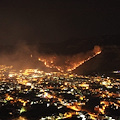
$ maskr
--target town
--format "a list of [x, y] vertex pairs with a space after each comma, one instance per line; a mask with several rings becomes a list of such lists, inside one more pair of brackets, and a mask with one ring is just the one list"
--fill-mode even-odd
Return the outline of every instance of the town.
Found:
[[78, 120], [76, 119], [85, 120], [116, 120], [120, 119], [120, 79], [110, 77], [100, 76], [88, 76], [78, 75], [74, 73], [69, 72], [65, 73], [59, 72], [52, 72], [48, 73], [37, 69], [27, 69], [16, 71], [12, 66], [0, 65], [0, 119], [13, 120], [60, 120], [65, 119], [65, 120], [69, 119]]

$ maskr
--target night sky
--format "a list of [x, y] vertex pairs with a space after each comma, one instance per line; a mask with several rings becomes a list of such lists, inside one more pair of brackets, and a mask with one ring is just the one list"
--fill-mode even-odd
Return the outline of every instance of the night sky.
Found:
[[74, 39], [79, 39], [88, 38], [105, 35], [115, 35], [120, 33], [120, 7], [119, 0], [90, 0], [86, 1], [76, 0], [68, 0], [70, 1], [64, 0], [0, 0], [0, 44], [12, 44], [16, 43], [20, 41], [26, 41], [31, 44], [37, 44], [40, 42], [59, 42]]

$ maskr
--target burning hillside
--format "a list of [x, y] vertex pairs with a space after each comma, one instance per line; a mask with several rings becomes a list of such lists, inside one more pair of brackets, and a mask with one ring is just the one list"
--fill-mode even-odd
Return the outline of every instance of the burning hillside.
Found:
[[81, 53], [70, 56], [66, 56], [60, 55], [59, 56], [55, 54], [51, 55], [39, 55], [41, 56], [37, 59], [42, 62], [43, 62], [45, 66], [51, 68], [55, 68], [60, 71], [63, 72], [67, 71], [71, 71], [75, 69], [84, 63], [97, 55], [101, 53], [101, 48], [98, 46], [94, 46], [94, 49], [85, 53]]

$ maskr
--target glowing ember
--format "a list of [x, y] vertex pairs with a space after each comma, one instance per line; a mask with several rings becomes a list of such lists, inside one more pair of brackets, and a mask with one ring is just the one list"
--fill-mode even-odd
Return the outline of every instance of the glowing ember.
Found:
[[44, 55], [38, 58], [39, 61], [43, 62], [46, 67], [52, 68], [56, 68], [57, 70], [62, 72], [75, 70], [76, 68], [83, 64], [87, 61], [88, 61], [92, 58], [93, 58], [97, 55], [101, 53], [101, 48], [99, 46], [95, 46], [93, 50], [86, 53], [81, 53], [71, 56], [59, 56], [55, 55], [45, 56]]

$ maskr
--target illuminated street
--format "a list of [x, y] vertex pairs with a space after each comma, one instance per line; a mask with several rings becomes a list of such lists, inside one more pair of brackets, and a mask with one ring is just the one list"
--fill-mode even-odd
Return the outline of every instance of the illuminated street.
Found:
[[[1, 110], [0, 115], [4, 114], [3, 118], [7, 119], [9, 118], [13, 120], [18, 118], [21, 120], [28, 119], [32, 120], [33, 118], [40, 119], [46, 119], [55, 120], [68, 118], [72, 118], [77, 119], [82, 118], [83, 120], [94, 119], [107, 119], [111, 119], [113, 120], [119, 118], [120, 106], [120, 79], [114, 79], [109, 77], [105, 78], [100, 76], [95, 77], [93, 76], [80, 76], [76, 74], [68, 73], [54, 72], [48, 73], [41, 71], [37, 69], [29, 69], [21, 70], [16, 73], [11, 66], [0, 65], [1, 69], [0, 88], [0, 108]], [[5, 111], [2, 110], [5, 109]]]

